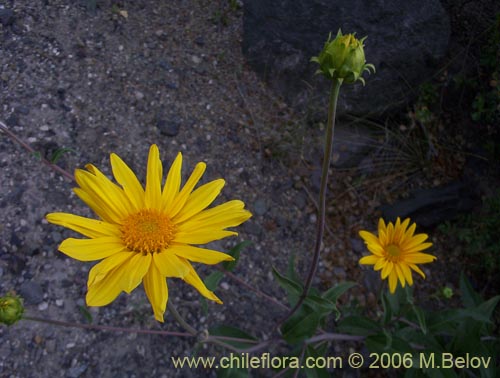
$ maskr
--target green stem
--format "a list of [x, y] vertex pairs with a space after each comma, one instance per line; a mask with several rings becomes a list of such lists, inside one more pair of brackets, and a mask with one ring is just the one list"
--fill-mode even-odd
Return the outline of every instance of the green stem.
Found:
[[27, 320], [50, 324], [58, 326], [78, 328], [96, 330], [107, 331], [122, 332], [142, 334], [154, 334], [166, 336], [188, 337], [192, 337], [193, 335], [189, 333], [155, 330], [134, 329], [119, 327], [108, 326], [88, 324], [84, 324], [61, 321], [51, 319], [28, 316], [25, 316], [21, 319]]
[[342, 81], [338, 79], [333, 81], [330, 94], [326, 135], [325, 144], [325, 151], [322, 170], [318, 208], [318, 216], [316, 234], [316, 239], [313, 259], [309, 271], [302, 294], [296, 304], [278, 324], [278, 327], [293, 315], [300, 307], [308, 294], [319, 263], [321, 246], [325, 227], [326, 203], [326, 196], [328, 180], [328, 175], [333, 147], [336, 110], [339, 92]]
[[188, 324], [184, 319], [177, 311], [175, 307], [170, 300], [167, 303], [167, 308], [170, 313], [184, 329], [194, 336], [198, 335], [198, 331], [193, 327]]

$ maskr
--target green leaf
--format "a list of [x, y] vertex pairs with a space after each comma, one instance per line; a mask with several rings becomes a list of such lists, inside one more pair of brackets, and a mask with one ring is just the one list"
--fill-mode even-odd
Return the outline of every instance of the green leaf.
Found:
[[224, 276], [223, 272], [218, 271], [214, 271], [204, 279], [205, 286], [211, 291], [214, 291], [217, 287], [220, 281]]
[[[330, 377], [330, 375], [325, 368], [309, 368], [305, 367], [306, 376], [309, 378], [326, 378]], [[315, 359], [319, 357], [324, 357], [326, 352], [325, 348], [319, 347], [321, 348], [316, 348], [311, 345], [307, 345], [306, 352], [305, 354], [306, 358], [311, 357]]]
[[357, 286], [357, 283], [348, 281], [339, 284], [327, 290], [322, 296], [324, 298], [329, 300], [335, 304], [339, 297], [352, 287]]
[[288, 262], [287, 273], [287, 277], [293, 281], [297, 282], [301, 282], [301, 280], [297, 273], [295, 269], [295, 252], [290, 253], [290, 254]]
[[338, 325], [338, 332], [362, 336], [369, 336], [377, 333], [381, 331], [379, 324], [367, 318], [360, 316], [353, 315], [345, 318], [340, 321]]
[[232, 367], [232, 368], [223, 369], [221, 368], [217, 369], [217, 377], [220, 378], [246, 378], [250, 377], [248, 370], [249, 369]]
[[236, 265], [239, 260], [240, 254], [241, 251], [245, 248], [252, 244], [252, 242], [247, 240], [238, 244], [228, 251], [228, 254], [232, 256], [235, 260], [231, 261], [227, 261], [222, 263], [223, 268], [228, 271], [232, 271]]
[[460, 285], [459, 283], [463, 303], [464, 307], [468, 308], [475, 307], [481, 303], [482, 301], [481, 297], [475, 292], [466, 276], [462, 271], [460, 278]]
[[[230, 326], [222, 325], [210, 327], [208, 331], [210, 336], [223, 336], [219, 341], [232, 346], [239, 349], [243, 350], [251, 347], [256, 345], [257, 341], [254, 337], [238, 328]], [[226, 337], [241, 339], [242, 340], [227, 340], [223, 338]]]
[[314, 335], [319, 325], [321, 315], [305, 306], [301, 306], [301, 308], [289, 319], [284, 323], [281, 329], [284, 339], [290, 344], [298, 343]]
[[375, 335], [371, 335], [366, 338], [365, 342], [367, 347], [370, 352], [383, 353], [382, 352], [403, 354], [404, 353], [411, 353], [413, 350], [408, 342], [398, 337], [392, 335], [388, 332], [382, 332]]
[[90, 324], [93, 322], [93, 318], [91, 313], [89, 311], [87, 307], [83, 306], [79, 306], [78, 308], [80, 312], [84, 317], [86, 321]]
[[272, 270], [273, 274], [277, 281], [280, 286], [287, 292], [289, 302], [292, 306], [297, 302], [298, 298], [302, 293], [303, 288], [301, 283], [294, 281], [289, 278], [282, 275], [273, 267]]
[[392, 320], [392, 308], [386, 292], [382, 292], [381, 300], [383, 308], [383, 324], [386, 325]]
[[69, 148], [58, 148], [53, 154], [51, 158], [50, 157], [50, 161], [52, 164], [56, 164], [58, 160], [62, 157], [62, 155], [68, 152], [73, 152], [75, 151]]
[[413, 311], [418, 321], [420, 328], [424, 334], [427, 334], [427, 327], [426, 323], [425, 314], [422, 309], [417, 306], [413, 305], [412, 308]]

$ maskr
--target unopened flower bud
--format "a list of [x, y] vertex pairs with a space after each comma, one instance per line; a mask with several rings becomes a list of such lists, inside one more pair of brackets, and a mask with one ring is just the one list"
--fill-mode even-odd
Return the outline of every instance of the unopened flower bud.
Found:
[[449, 287], [443, 287], [442, 292], [443, 297], [447, 299], [450, 299], [453, 295], [453, 289]]
[[3, 323], [7, 325], [11, 325], [15, 323], [21, 319], [24, 312], [24, 309], [21, 298], [15, 295], [9, 293], [6, 296], [0, 297], [0, 323]]
[[373, 64], [366, 64], [364, 49], [364, 43], [365, 37], [360, 40], [356, 39], [354, 34], [349, 34], [343, 35], [340, 29], [335, 39], [331, 40], [331, 33], [323, 49], [317, 57], [312, 57], [311, 61], [318, 63], [321, 67], [315, 72], [322, 74], [330, 80], [339, 80], [346, 83], [353, 83], [359, 80], [365, 85], [365, 81], [361, 76], [364, 71], [375, 71]]

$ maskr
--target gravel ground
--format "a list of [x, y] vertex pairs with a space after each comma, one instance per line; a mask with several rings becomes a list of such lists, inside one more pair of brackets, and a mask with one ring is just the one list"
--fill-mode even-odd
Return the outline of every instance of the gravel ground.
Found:
[[[47, 0], [21, 1], [5, 0], [0, 7], [0, 120], [43, 156], [50, 157], [58, 148], [70, 148], [57, 163], [68, 171], [92, 163], [109, 175], [109, 154], [114, 151], [125, 160], [140, 177], [144, 177], [149, 145], [156, 143], [167, 168], [180, 150], [184, 157], [183, 172], [186, 176], [199, 160], [208, 163], [203, 182], [222, 177], [227, 183], [218, 201], [242, 199], [254, 216], [237, 230], [240, 236], [215, 243], [209, 247], [225, 251], [244, 239], [254, 243], [244, 250], [235, 272], [239, 278], [280, 299], [285, 298], [271, 275], [271, 265], [283, 271], [292, 252], [296, 254], [302, 274], [314, 242], [315, 204], [318, 189], [323, 135], [318, 123], [324, 121], [326, 114], [297, 115], [273, 95], [247, 66], [241, 52], [242, 10], [233, 8], [229, 1], [189, 0], [119, 2], [104, 0]], [[156, 322], [142, 288], [121, 296], [107, 307], [85, 309], [86, 277], [92, 264], [75, 261], [56, 251], [60, 241], [75, 234], [43, 221], [46, 213], [58, 211], [94, 216], [70, 190], [74, 185], [2, 134], [0, 141], [0, 295], [12, 289], [24, 297], [28, 315], [85, 324], [87, 310], [95, 324], [158, 330], [182, 330], [167, 312], [164, 325]], [[216, 376], [216, 372], [199, 369], [175, 370], [169, 357], [189, 355], [219, 355], [226, 352], [216, 346], [199, 346], [191, 339], [62, 328], [24, 320], [12, 327], [0, 326], [0, 377], [190, 377]], [[331, 180], [327, 229], [317, 285], [351, 279], [364, 284], [351, 291], [352, 298], [369, 309], [376, 309], [376, 299], [369, 289], [379, 284], [378, 275], [368, 269], [359, 269], [358, 259], [366, 251], [356, 232], [361, 228], [374, 230], [378, 214], [372, 210], [401, 196], [401, 175], [379, 177], [363, 182], [370, 149], [380, 150], [381, 137], [351, 125], [336, 130], [335, 164], [362, 157], [358, 170], [335, 170]], [[169, 279], [170, 299], [190, 324], [200, 330], [222, 323], [237, 326], [263, 340], [273, 335], [273, 325], [284, 313], [226, 276], [216, 292], [225, 305], [210, 304], [204, 313], [196, 290], [179, 280]], [[427, 281], [419, 280], [419, 291], [429, 293], [457, 279], [461, 262], [447, 255], [451, 247], [432, 237], [438, 261], [432, 268], [425, 266]], [[415, 187], [437, 184], [433, 178], [412, 180]], [[199, 274], [205, 278], [212, 270], [198, 265]], [[460, 171], [463, 164], [454, 159], [449, 163]], [[459, 177], [459, 173], [441, 180], [439, 185]], [[262, 370], [252, 376], [266, 375]]]
[[[57, 163], [70, 171], [91, 162], [109, 174], [109, 153], [116, 152], [143, 178], [150, 143], [158, 143], [163, 161], [168, 166], [179, 150], [185, 156], [183, 173], [187, 175], [198, 160], [208, 163], [204, 181], [224, 177], [227, 183], [220, 200], [242, 199], [255, 216], [240, 228], [238, 237], [216, 243], [213, 247], [225, 250], [245, 239], [255, 243], [244, 251], [235, 273], [244, 280], [280, 298], [282, 294], [274, 283], [270, 270], [271, 264], [284, 269], [289, 251], [305, 251], [312, 242], [314, 225], [310, 215], [313, 208], [291, 172], [263, 153], [262, 138], [276, 129], [275, 114], [287, 111], [246, 66], [241, 53], [241, 10], [232, 10], [226, 2], [173, 0], [119, 3], [108, 1], [62, 1], [6, 1], [0, 9], [0, 88], [1, 120], [14, 132], [46, 157], [61, 147], [72, 149]], [[80, 310], [84, 304], [87, 274], [92, 264], [79, 262], [57, 252], [58, 243], [73, 233], [43, 221], [46, 213], [64, 211], [92, 217], [92, 213], [70, 192], [72, 185], [4, 135], [0, 139], [1, 182], [0, 187], [0, 261], [1, 293], [14, 290], [24, 296], [27, 313], [32, 316], [85, 323], [85, 317]], [[23, 321], [12, 327], [0, 327], [0, 377], [102, 377], [187, 376], [188, 370], [174, 370], [169, 357], [194, 353], [194, 340], [155, 336], [79, 330]], [[169, 280], [170, 299], [191, 324], [200, 329], [220, 323], [236, 325], [262, 338], [273, 332], [271, 321], [283, 314], [235, 282], [225, 278], [217, 292], [224, 302], [223, 306], [209, 304], [207, 315], [203, 313], [197, 293], [181, 281]], [[129, 295], [123, 294], [108, 307], [89, 309], [95, 323], [136, 328], [180, 330], [169, 314], [163, 325], [156, 322], [142, 288]], [[202, 355], [220, 353], [220, 349], [204, 347], [196, 352]], [[193, 369], [192, 376], [214, 376], [214, 372]], [[199, 267], [202, 277], [211, 270]]]

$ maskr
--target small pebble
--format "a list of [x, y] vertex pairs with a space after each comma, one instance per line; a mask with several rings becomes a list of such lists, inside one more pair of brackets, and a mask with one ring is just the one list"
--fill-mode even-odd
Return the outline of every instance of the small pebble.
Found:
[[56, 299], [55, 304], [57, 305], [55, 306], [62, 307], [64, 303], [64, 300], [62, 299]]
[[48, 303], [44, 301], [45, 302], [41, 302], [37, 307], [38, 307], [38, 310], [43, 311], [47, 310], [48, 306]]
[[222, 282], [220, 285], [222, 289], [227, 290], [229, 290], [230, 286], [227, 282]]

